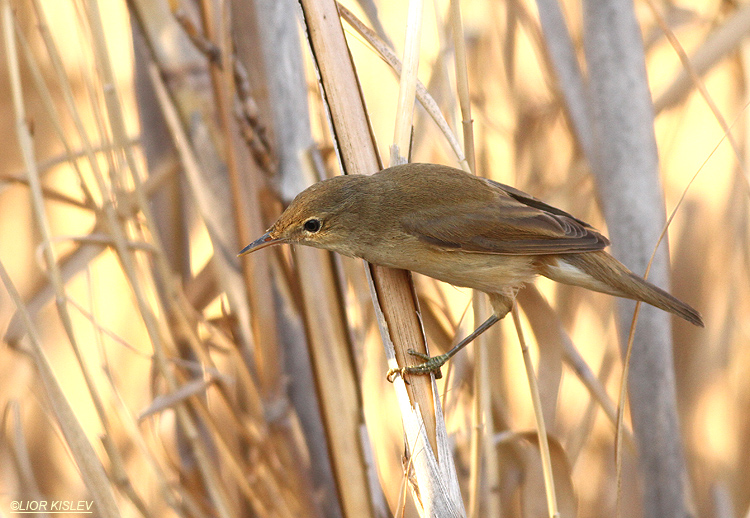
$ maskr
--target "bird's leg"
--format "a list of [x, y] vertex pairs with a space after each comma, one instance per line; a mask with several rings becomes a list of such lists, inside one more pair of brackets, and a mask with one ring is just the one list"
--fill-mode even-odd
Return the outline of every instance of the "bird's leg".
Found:
[[441, 355], [431, 357], [423, 353], [410, 349], [407, 352], [412, 355], [419, 357], [425, 360], [422, 364], [400, 368], [390, 369], [387, 374], [387, 379], [392, 382], [396, 374], [415, 374], [420, 375], [432, 372], [436, 373], [436, 378], [439, 378], [440, 369], [446, 362], [467, 345], [504, 317], [510, 310], [514, 302], [515, 292], [513, 291], [506, 294], [488, 294], [494, 310], [492, 315], [479, 326], [470, 334], [447, 352]]
[[420, 357], [425, 360], [422, 364], [406, 367], [402, 371], [409, 374], [424, 374], [437, 371], [451, 358], [462, 349], [501, 319], [494, 313], [478, 327], [473, 332], [444, 354], [432, 357], [411, 349], [407, 351], [411, 355]]
[[406, 352], [414, 356], [418, 356], [426, 361], [418, 365], [388, 370], [387, 379], [392, 382], [393, 378], [396, 374], [427, 374], [431, 372], [435, 372], [436, 376], [442, 366], [452, 357], [468, 344], [501, 319], [495, 314], [493, 314], [469, 335], [447, 352], [441, 355], [430, 357], [429, 355], [410, 349]]

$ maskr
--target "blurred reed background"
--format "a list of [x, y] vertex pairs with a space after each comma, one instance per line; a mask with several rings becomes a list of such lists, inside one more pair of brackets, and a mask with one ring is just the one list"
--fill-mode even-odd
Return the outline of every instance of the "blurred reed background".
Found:
[[[297, 1], [90, 0], [2, 0], [2, 155], [0, 166], [0, 261], [13, 283], [0, 290], [0, 402], [4, 411], [0, 439], [0, 513], [12, 516], [12, 500], [95, 500], [98, 516], [417, 516], [402, 459], [404, 440], [396, 394], [385, 378], [387, 367], [362, 262], [310, 250], [268, 249], [240, 262], [234, 254], [269, 225], [295, 193], [319, 178], [339, 173], [336, 148], [306, 36], [327, 28], [305, 25]], [[686, 465], [685, 506], [695, 517], [750, 517], [750, 369], [750, 247], [748, 243], [748, 100], [750, 4], [686, 0], [635, 4], [656, 115], [655, 124], [664, 201], [668, 214], [686, 196], [668, 230], [673, 293], [703, 312], [706, 329], [672, 322], [679, 432], [666, 441], [683, 446]], [[603, 202], [560, 90], [538, 11], [550, 2], [474, 0], [462, 6], [477, 172], [530, 193], [607, 231]], [[538, 281], [538, 291], [524, 290], [521, 308], [537, 370], [562, 516], [615, 516], [617, 501], [614, 416], [623, 366], [614, 300], [607, 296]], [[475, 516], [548, 516], [532, 408], [515, 330], [507, 318], [486, 339], [487, 375], [474, 377], [474, 348], [454, 358], [438, 385], [465, 506]], [[383, 163], [388, 163], [400, 81], [376, 49], [382, 44], [402, 56], [408, 2], [348, 0], [344, 29]], [[436, 0], [423, 6], [419, 77], [455, 134], [462, 135], [448, 0]], [[470, 292], [414, 276], [430, 351], [443, 351], [473, 324]], [[626, 413], [620, 516], [653, 516], [642, 503], [651, 483], [641, 475]], [[459, 165], [447, 139], [421, 106], [415, 110], [411, 160]], [[568, 0], [561, 4], [578, 61], [584, 64], [582, 5]], [[677, 39], [695, 68], [689, 74], [669, 38]], [[380, 42], [355, 27], [358, 18]]]

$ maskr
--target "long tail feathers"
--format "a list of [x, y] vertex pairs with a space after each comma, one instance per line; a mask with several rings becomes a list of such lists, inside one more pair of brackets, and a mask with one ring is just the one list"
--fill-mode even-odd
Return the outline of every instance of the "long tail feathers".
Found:
[[661, 289], [636, 275], [607, 253], [602, 251], [577, 254], [567, 254], [556, 256], [550, 256], [550, 260], [542, 268], [542, 275], [558, 282], [575, 285], [621, 297], [642, 301], [658, 308], [674, 314], [700, 327], [704, 327], [704, 323], [698, 311]]

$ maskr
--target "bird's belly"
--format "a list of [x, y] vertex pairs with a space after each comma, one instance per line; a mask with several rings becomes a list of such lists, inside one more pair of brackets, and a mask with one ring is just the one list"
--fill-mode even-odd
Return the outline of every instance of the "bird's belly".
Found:
[[537, 273], [531, 256], [520, 256], [435, 250], [406, 253], [402, 249], [397, 262], [388, 261], [394, 256], [388, 253], [385, 257], [371, 258], [370, 262], [392, 267], [410, 270], [458, 286], [473, 288], [488, 293], [499, 293], [510, 287], [517, 287], [526, 282], [533, 280]]

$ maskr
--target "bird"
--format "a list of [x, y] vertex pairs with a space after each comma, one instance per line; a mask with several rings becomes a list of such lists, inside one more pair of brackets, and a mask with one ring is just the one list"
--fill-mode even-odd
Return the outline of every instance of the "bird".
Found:
[[239, 256], [273, 245], [285, 243], [306, 245], [361, 259], [382, 266], [413, 271], [458, 286], [471, 288], [487, 293], [493, 311], [490, 317], [445, 354], [431, 357], [411, 351], [424, 359], [423, 363], [402, 369], [402, 373], [419, 374], [435, 372], [466, 345], [509, 313], [519, 289], [539, 276], [561, 283], [646, 303], [676, 315], [697, 326], [704, 327], [702, 317], [695, 309], [635, 274], [604, 250], [610, 241], [589, 224], [518, 189], [444, 165], [421, 163], [408, 163], [388, 168], [371, 175], [352, 174], [333, 177], [312, 185], [298, 195], [264, 234], [241, 250]]

